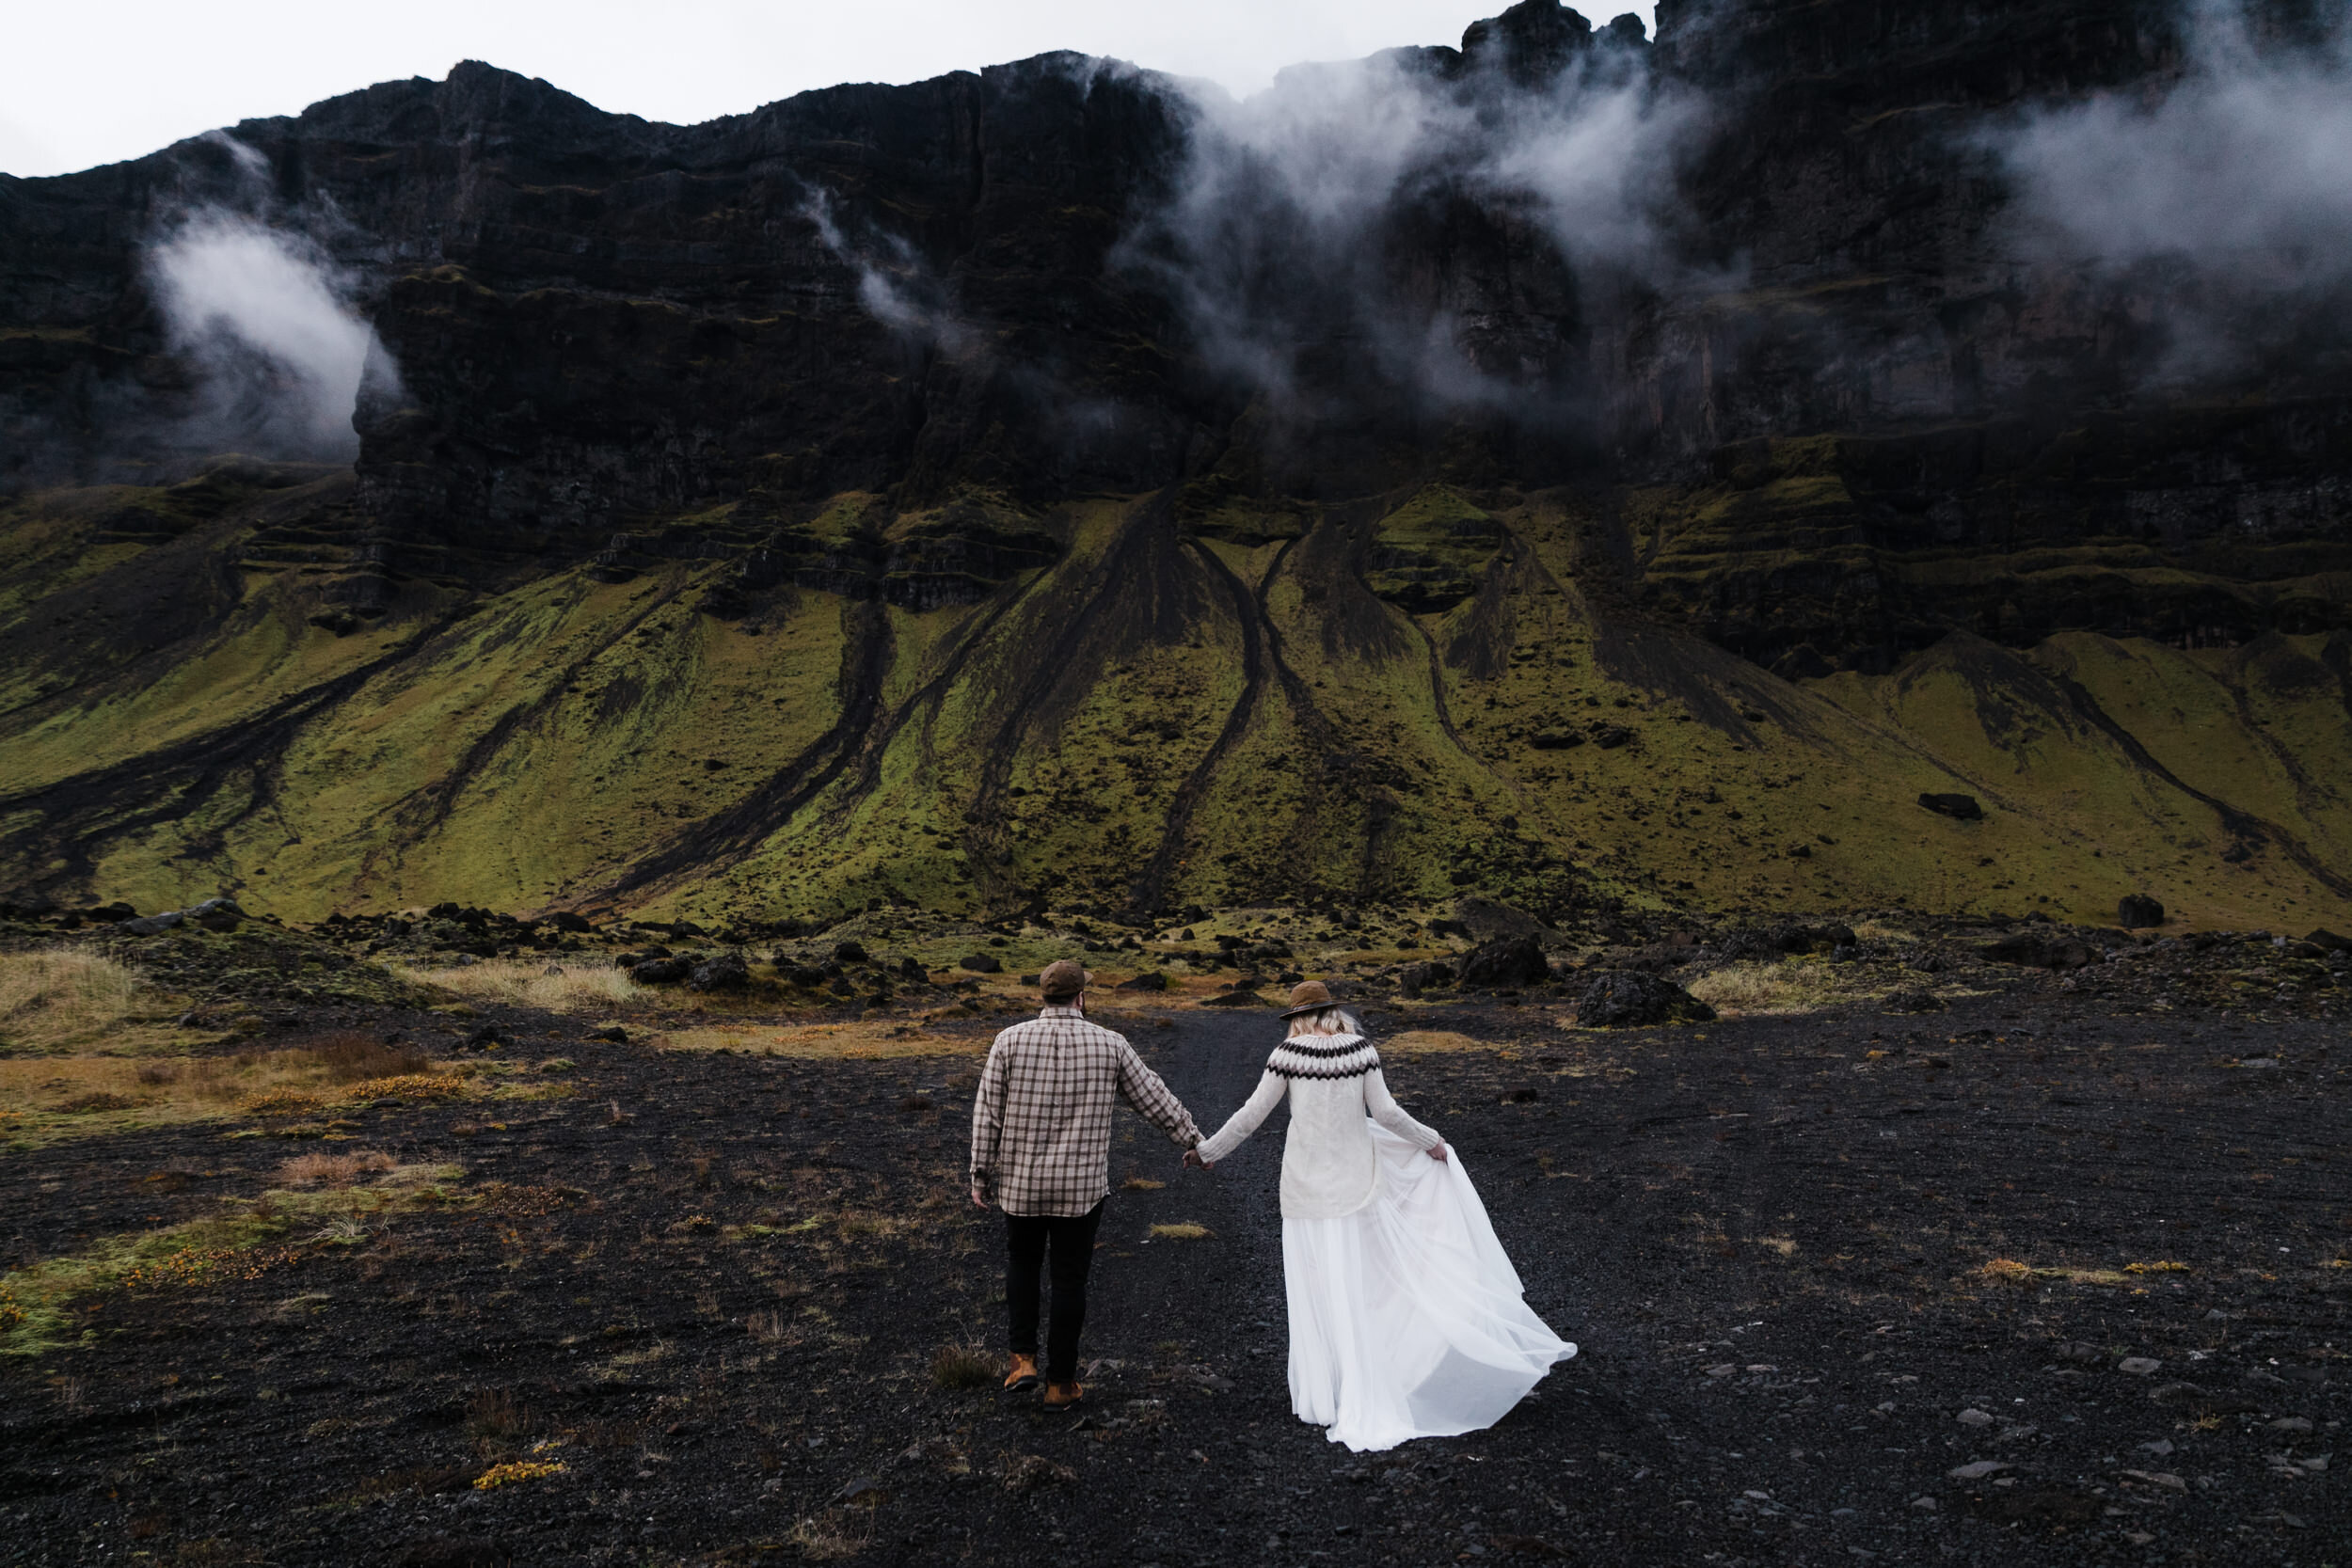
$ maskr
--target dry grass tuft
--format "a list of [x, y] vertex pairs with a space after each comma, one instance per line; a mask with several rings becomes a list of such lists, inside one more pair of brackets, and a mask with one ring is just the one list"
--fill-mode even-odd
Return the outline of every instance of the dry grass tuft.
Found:
[[1195, 1241], [1208, 1238], [1214, 1234], [1208, 1227], [1193, 1222], [1153, 1223], [1148, 1231], [1152, 1239], [1176, 1241]]
[[854, 1519], [838, 1510], [828, 1510], [823, 1513], [796, 1521], [785, 1539], [808, 1558], [818, 1560], [836, 1560], [857, 1555], [868, 1544], [873, 1530], [872, 1511], [867, 1511]]
[[2011, 1287], [2023, 1287], [2031, 1284], [2035, 1271], [2029, 1266], [2012, 1259], [2003, 1258], [1990, 1260], [1978, 1271], [1990, 1283]]
[[1387, 1053], [1422, 1053], [1481, 1050], [1486, 1048], [1483, 1043], [1466, 1035], [1452, 1031], [1415, 1029], [1402, 1032], [1380, 1042], [1381, 1050]]
[[932, 1383], [942, 1389], [961, 1391], [977, 1390], [993, 1385], [999, 1376], [994, 1359], [977, 1347], [965, 1345], [953, 1345], [941, 1348], [932, 1358], [930, 1372]]
[[474, 1490], [486, 1492], [505, 1485], [540, 1479], [564, 1472], [567, 1467], [563, 1462], [516, 1461], [495, 1465], [472, 1482]]
[[1727, 1016], [1745, 1014], [1803, 1013], [1829, 1005], [1853, 994], [1841, 988], [1828, 966], [1799, 961], [1740, 961], [1704, 975], [1687, 986], [1690, 994]]
[[564, 965], [562, 974], [546, 974], [547, 959], [491, 960], [458, 969], [425, 969], [395, 965], [392, 971], [401, 980], [481, 1001], [533, 1006], [563, 1013], [604, 1011], [657, 1000], [657, 992], [636, 984], [625, 972], [609, 966]]
[[464, 1080], [453, 1074], [409, 1073], [394, 1077], [367, 1080], [351, 1085], [346, 1096], [353, 1101], [398, 1099], [423, 1101], [451, 1101], [465, 1098], [469, 1091]]
[[[295, 1118], [319, 1116], [341, 1099], [453, 1099], [468, 1093], [459, 1076], [425, 1071], [432, 1058], [361, 1037], [332, 1037], [308, 1046], [239, 1054], [142, 1061], [115, 1056], [0, 1057], [0, 1130], [25, 1146], [137, 1125], [168, 1125], [239, 1114]], [[365, 1076], [388, 1070], [401, 1074], [391, 1078]]]
[[1129, 1176], [1121, 1183], [1120, 1190], [1127, 1192], [1148, 1192], [1163, 1190], [1168, 1184], [1162, 1180], [1137, 1176]]
[[2127, 1274], [2141, 1275], [2167, 1273], [2190, 1273], [2189, 1264], [2171, 1260], [2144, 1261], [2125, 1264], [2123, 1272]]
[[336, 1154], [319, 1153], [307, 1154], [285, 1160], [279, 1166], [280, 1180], [292, 1186], [304, 1187], [322, 1183], [335, 1188], [347, 1187], [360, 1176], [393, 1170], [397, 1163], [388, 1154], [371, 1149]]
[[657, 1039], [658, 1048], [667, 1051], [722, 1051], [766, 1056], [857, 1060], [984, 1054], [990, 1042], [987, 1036], [963, 1037], [934, 1035], [884, 1018], [833, 1024], [771, 1026], [720, 1025], [668, 1031]]
[[239, 1108], [248, 1115], [266, 1117], [315, 1115], [323, 1109], [326, 1101], [324, 1096], [314, 1091], [282, 1087], [271, 1089], [245, 1098]]
[[0, 1053], [53, 1053], [100, 1042], [133, 1020], [140, 1010], [145, 980], [138, 971], [96, 952], [72, 946], [0, 955]]

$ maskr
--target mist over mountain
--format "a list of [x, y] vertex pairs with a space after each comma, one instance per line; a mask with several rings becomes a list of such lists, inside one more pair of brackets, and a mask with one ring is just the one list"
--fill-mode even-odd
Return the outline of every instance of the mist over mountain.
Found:
[[[1442, 46], [1294, 69], [1248, 101], [1116, 62], [1057, 54], [902, 87], [843, 86], [685, 128], [617, 116], [484, 63], [373, 87], [80, 175], [0, 182], [0, 884], [84, 898], [239, 893], [294, 913], [445, 899], [809, 918], [879, 899], [972, 909], [1504, 898], [1551, 920], [1607, 906], [2037, 908], [2100, 920], [2135, 891], [2211, 922], [2341, 921], [2352, 908], [2352, 361], [2343, 5], [2277, 2], [1661, 0], [1657, 33], [1527, 0]], [[1983, 803], [1973, 820], [1918, 804], [1955, 792]]]

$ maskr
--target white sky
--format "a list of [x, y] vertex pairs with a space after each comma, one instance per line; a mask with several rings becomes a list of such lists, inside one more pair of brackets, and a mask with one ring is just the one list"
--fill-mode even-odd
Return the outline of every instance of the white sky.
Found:
[[[27, 176], [58, 173], [138, 156], [205, 130], [250, 118], [296, 113], [310, 103], [389, 78], [441, 75], [468, 56], [547, 80], [608, 110], [686, 123], [743, 110], [810, 88], [849, 81], [906, 82], [1068, 48], [1219, 81], [1239, 94], [1258, 89], [1284, 64], [1357, 56], [1399, 44], [1455, 43], [1468, 22], [1501, 11], [1510, 0], [403, 0], [389, 7], [281, 0], [18, 0], [5, 8], [6, 47], [0, 47], [0, 172]], [[1652, 19], [1648, 0], [1570, 1], [1597, 26], [1624, 9]]]

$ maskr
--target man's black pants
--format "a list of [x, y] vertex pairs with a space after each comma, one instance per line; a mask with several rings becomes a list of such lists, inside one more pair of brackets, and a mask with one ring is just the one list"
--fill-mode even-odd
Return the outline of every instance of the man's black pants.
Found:
[[1049, 1382], [1066, 1384], [1076, 1379], [1078, 1341], [1086, 1312], [1087, 1283], [1104, 1204], [1100, 1202], [1080, 1216], [1007, 1215], [1008, 1257], [1006, 1292], [1009, 1320], [1009, 1351], [1033, 1355], [1039, 1352], [1040, 1273], [1050, 1249], [1051, 1315], [1043, 1373]]

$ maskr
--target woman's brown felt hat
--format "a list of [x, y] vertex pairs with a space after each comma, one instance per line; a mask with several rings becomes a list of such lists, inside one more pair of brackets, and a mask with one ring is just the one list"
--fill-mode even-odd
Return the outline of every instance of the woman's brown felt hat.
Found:
[[1278, 1016], [1287, 1018], [1332, 1007], [1336, 1005], [1326, 985], [1317, 981], [1305, 981], [1294, 987], [1289, 997], [1290, 1006]]
[[1073, 999], [1090, 987], [1094, 977], [1075, 961], [1062, 958], [1048, 965], [1039, 974], [1039, 982], [1042, 995], [1048, 1002]]

